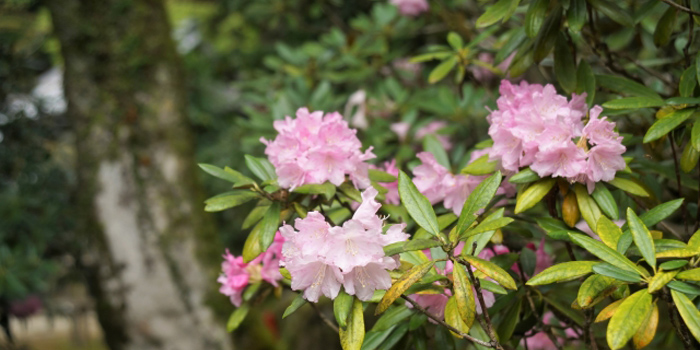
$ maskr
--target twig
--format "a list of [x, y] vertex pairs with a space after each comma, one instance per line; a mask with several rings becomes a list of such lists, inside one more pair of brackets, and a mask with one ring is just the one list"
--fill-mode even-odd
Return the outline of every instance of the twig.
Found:
[[[679, 163], [678, 159], [674, 140], [673, 133], [669, 134], [669, 138], [673, 156], [674, 165], [678, 187], [678, 195], [681, 199], [683, 197], [680, 173]], [[685, 235], [688, 236], [688, 225], [687, 210], [685, 201], [683, 201], [681, 205], [682, 217], [684, 222], [685, 228]]]
[[309, 303], [319, 316], [326, 325], [330, 328], [337, 333], [339, 333], [339, 328], [324, 314], [320, 310], [315, 303], [309, 302], [311, 303]]
[[492, 342], [487, 342], [473, 337], [467, 334], [462, 332], [454, 327], [448, 324], [443, 320], [428, 311], [409, 297], [405, 295], [402, 295], [402, 298], [408, 302], [416, 309], [434, 321], [461, 337], [465, 339], [473, 342], [480, 345], [492, 348], [496, 348], [497, 344], [493, 344]]
[[668, 0], [659, 0], [677, 9], [682, 11], [696, 16], [700, 16], [700, 12], [695, 11], [691, 9], [676, 3], [674, 1]]
[[594, 314], [594, 310], [592, 308], [591, 309], [587, 309], [584, 313], [586, 317], [585, 322], [586, 332], [589, 338], [585, 341], [590, 345], [590, 349], [595, 350], [599, 349], [592, 329], [593, 318]]

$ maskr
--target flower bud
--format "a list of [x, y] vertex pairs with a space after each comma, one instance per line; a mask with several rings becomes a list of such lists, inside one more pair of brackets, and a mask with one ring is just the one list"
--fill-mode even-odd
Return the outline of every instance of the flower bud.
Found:
[[565, 197], [562, 206], [562, 213], [564, 221], [568, 226], [573, 228], [579, 220], [580, 217], [580, 213], [575, 194], [572, 190]]

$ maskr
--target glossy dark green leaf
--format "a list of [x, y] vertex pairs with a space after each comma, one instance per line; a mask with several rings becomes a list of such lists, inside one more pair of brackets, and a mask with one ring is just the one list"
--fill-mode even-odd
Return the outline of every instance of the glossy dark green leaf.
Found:
[[678, 10], [673, 7], [669, 7], [664, 13], [659, 21], [657, 22], [653, 37], [654, 43], [657, 47], [664, 46], [668, 44], [674, 31], [677, 15]]
[[688, 264], [688, 260], [672, 260], [659, 264], [659, 269], [667, 271], [678, 269]]
[[377, 321], [374, 325], [371, 331], [376, 332], [380, 332], [386, 330], [399, 323], [409, 318], [415, 313], [414, 310], [404, 305], [398, 305], [400, 306], [395, 306], [386, 311]]
[[679, 92], [682, 97], [690, 97], [694, 96], [694, 90], [697, 85], [696, 70], [696, 66], [697, 65], [693, 64], [684, 71], [681, 76], [679, 86]]
[[280, 202], [274, 202], [268, 209], [263, 217], [262, 221], [260, 223], [260, 237], [261, 251], [266, 251], [273, 241], [274, 237], [280, 226], [279, 224], [280, 220], [281, 205]]
[[533, 54], [533, 58], [534, 62], [538, 63], [547, 56], [548, 56], [554, 47], [558, 35], [560, 31], [562, 15], [562, 10], [560, 6], [558, 6], [553, 10], [552, 10], [543, 23], [542, 28], [537, 35], [535, 39]]
[[592, 5], [595, 9], [611, 19], [616, 22], [626, 27], [630, 27], [634, 26], [634, 21], [627, 10], [624, 10], [618, 6], [616, 2], [609, 0], [588, 0], [588, 3]]
[[[586, 102], [589, 106], [593, 104], [594, 99], [596, 90], [596, 77], [593, 72], [589, 64], [584, 60], [580, 60], [577, 71], [577, 87], [576, 92], [579, 94], [586, 93]], [[581, 1], [583, 0], [576, 0]]]
[[672, 106], [691, 105], [696, 105], [700, 104], [700, 98], [696, 97], [671, 97], [673, 98], [666, 99], [665, 103], [668, 105]]
[[696, 295], [694, 296], [700, 295], [700, 287], [696, 284], [687, 283], [678, 281], [671, 281], [666, 285], [670, 288], [677, 291], [687, 294], [692, 295]]
[[594, 190], [592, 194], [591, 194], [601, 211], [607, 215], [610, 219], [615, 220], [619, 220], [619, 210], [616, 202], [611, 193], [603, 183], [597, 183]]
[[272, 180], [277, 178], [274, 167], [267, 159], [254, 157], [249, 155], [245, 155], [245, 162], [250, 171], [260, 179], [264, 181]]
[[512, 336], [520, 317], [521, 310], [522, 306], [522, 299], [516, 299], [516, 301], [508, 308], [502, 321], [497, 327], [498, 336], [501, 341], [505, 341], [509, 340]]
[[522, 170], [509, 178], [508, 182], [516, 184], [528, 183], [535, 182], [541, 178], [532, 170], [529, 167]]
[[456, 227], [456, 234], [458, 237], [469, 228], [476, 219], [478, 211], [486, 207], [490, 203], [499, 187], [502, 180], [502, 176], [500, 170], [480, 183], [470, 194], [463, 207]]
[[416, 222], [421, 227], [434, 236], [438, 236], [440, 231], [435, 213], [434, 213], [432, 205], [428, 199], [422, 194], [418, 190], [409, 177], [402, 170], [399, 175], [399, 180], [398, 189], [402, 203], [406, 208], [411, 216]]
[[618, 93], [631, 96], [635, 96], [646, 97], [657, 100], [662, 99], [660, 95], [651, 89], [643, 85], [629, 79], [620, 76], [608, 75], [596, 75], [596, 80], [599, 85]]
[[527, 11], [524, 24], [525, 32], [529, 37], [533, 38], [536, 36], [540, 29], [544, 20], [547, 9], [549, 5], [549, 1], [545, 0], [535, 0], [530, 3]]
[[643, 142], [646, 143], [656, 140], [664, 136], [687, 120], [696, 110], [692, 108], [687, 108], [689, 109], [677, 110], [663, 118], [656, 121], [648, 130], [644, 137]]
[[606, 263], [600, 263], [593, 266], [592, 270], [598, 274], [605, 276], [611, 277], [618, 280], [625, 282], [635, 283], [642, 282], [639, 274], [625, 270], [619, 268], [610, 264]]
[[569, 7], [567, 11], [567, 20], [569, 28], [572, 32], [576, 33], [580, 32], [586, 20], [586, 0], [571, 0]]
[[571, 93], [575, 91], [577, 86], [577, 73], [576, 64], [568, 42], [564, 34], [559, 33], [557, 37], [554, 52], [554, 69], [556, 78], [560, 85], [566, 92]]

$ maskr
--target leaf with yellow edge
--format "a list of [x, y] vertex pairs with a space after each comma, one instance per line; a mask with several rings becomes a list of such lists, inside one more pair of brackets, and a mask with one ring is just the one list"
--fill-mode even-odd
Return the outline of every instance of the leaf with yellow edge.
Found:
[[661, 271], [654, 275], [650, 281], [649, 280], [648, 289], [649, 293], [653, 293], [659, 290], [665, 286], [669, 282], [679, 273], [676, 269], [671, 271]]
[[575, 184], [574, 190], [581, 215], [591, 229], [597, 228], [597, 223], [598, 219], [603, 215], [594, 199], [588, 193], [587, 189], [580, 184]]
[[[450, 325], [459, 330], [463, 333], [467, 334], [469, 332], [470, 326], [465, 323], [462, 318], [460, 308], [454, 295], [448, 299], [447, 305], [446, 303], [444, 314], [445, 316], [445, 322]], [[455, 337], [460, 337], [457, 333], [451, 332]]]
[[579, 306], [583, 309], [589, 308], [595, 305], [614, 292], [621, 283], [615, 279], [610, 277], [596, 274], [589, 277], [584, 281], [579, 289], [577, 300]]
[[551, 179], [546, 179], [540, 180], [530, 186], [523, 191], [518, 197], [516, 201], [515, 214], [518, 214], [532, 207], [541, 201], [544, 197], [552, 188], [556, 182], [555, 180], [550, 178]]
[[375, 315], [381, 314], [399, 297], [411, 286], [419, 280], [434, 266], [435, 262], [433, 261], [428, 261], [414, 266], [400, 277], [387, 291], [376, 308]]
[[347, 327], [341, 327], [339, 330], [339, 334], [341, 345], [343, 350], [360, 350], [364, 341], [365, 333], [364, 317], [363, 312], [362, 302], [355, 297], [353, 303], [351, 312], [347, 320]]
[[484, 260], [464, 253], [461, 257], [478, 270], [482, 272], [489, 277], [490, 277], [497, 282], [507, 289], [516, 290], [517, 288], [516, 284], [512, 277], [507, 272], [497, 265], [489, 261]]
[[596, 232], [603, 242], [609, 247], [613, 249], [617, 249], [619, 239], [622, 234], [622, 230], [618, 226], [605, 216], [601, 216], [598, 221], [597, 225]]
[[621, 303], [626, 299], [624, 298], [611, 303], [602, 310], [600, 312], [596, 318], [594, 322], [596, 323], [605, 321], [612, 317], [619, 307]]
[[471, 283], [470, 283], [463, 265], [454, 260], [453, 277], [454, 294], [460, 315], [467, 329], [471, 328], [475, 318], [476, 309], [475, 300]]
[[695, 338], [696, 340], [700, 341], [700, 312], [695, 306], [689, 298], [684, 294], [675, 290], [671, 290], [673, 300], [678, 310], [686, 325]]
[[686, 270], [678, 273], [676, 276], [677, 280], [678, 279], [693, 281], [700, 281], [700, 268], [696, 268], [694, 269]]
[[549, 267], [531, 278], [526, 284], [531, 286], [551, 284], [557, 282], [564, 282], [573, 280], [593, 272], [592, 267], [600, 262], [596, 261], [572, 261], [562, 263]]
[[695, 248], [678, 248], [676, 249], [672, 249], [657, 253], [655, 258], [683, 258], [692, 257], [700, 254], [700, 250]]
[[648, 345], [653, 339], [655, 335], [657, 328], [659, 320], [659, 313], [658, 306], [654, 304], [642, 326], [638, 330], [633, 337], [633, 343], [636, 349], [641, 349]]
[[620, 305], [612, 317], [608, 326], [606, 335], [607, 343], [612, 350], [621, 349], [633, 336], [645, 321], [645, 318], [652, 307], [652, 297], [645, 288], [626, 298]]

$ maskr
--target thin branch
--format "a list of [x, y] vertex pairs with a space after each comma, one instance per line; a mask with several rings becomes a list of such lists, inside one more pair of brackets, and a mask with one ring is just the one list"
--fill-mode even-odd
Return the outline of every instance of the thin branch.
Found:
[[454, 327], [448, 324], [443, 320], [428, 311], [409, 297], [405, 295], [402, 295], [402, 298], [408, 302], [416, 309], [434, 321], [461, 337], [465, 339], [473, 342], [477, 344], [491, 348], [496, 348], [497, 344], [493, 344], [492, 342], [487, 342], [473, 337], [467, 334], [462, 332]]
[[[683, 50], [684, 56], [686, 63], [686, 67], [689, 67], [691, 64], [691, 59], [689, 53], [690, 47], [693, 41], [694, 21], [694, 19], [691, 14], [689, 14], [688, 35], [688, 40]], [[690, 5], [690, 1], [686, 0], [685, 3], [688, 7]]]
[[319, 316], [326, 325], [334, 331], [334, 332], [339, 333], [339, 329], [326, 315], [322, 313], [315, 303], [309, 302], [309, 303]]
[[673, 1], [669, 0], [659, 0], [677, 9], [682, 11], [696, 16], [700, 16], [700, 12], [695, 11], [682, 5], [678, 4]]
[[[681, 199], [683, 197], [679, 163], [677, 155], [673, 133], [672, 132], [669, 136], [670, 143], [672, 151], [673, 158], [678, 188], [678, 195]], [[685, 234], [687, 237], [689, 226], [688, 228], [687, 208], [684, 200], [681, 205], [682, 217], [684, 222], [685, 228]]]

